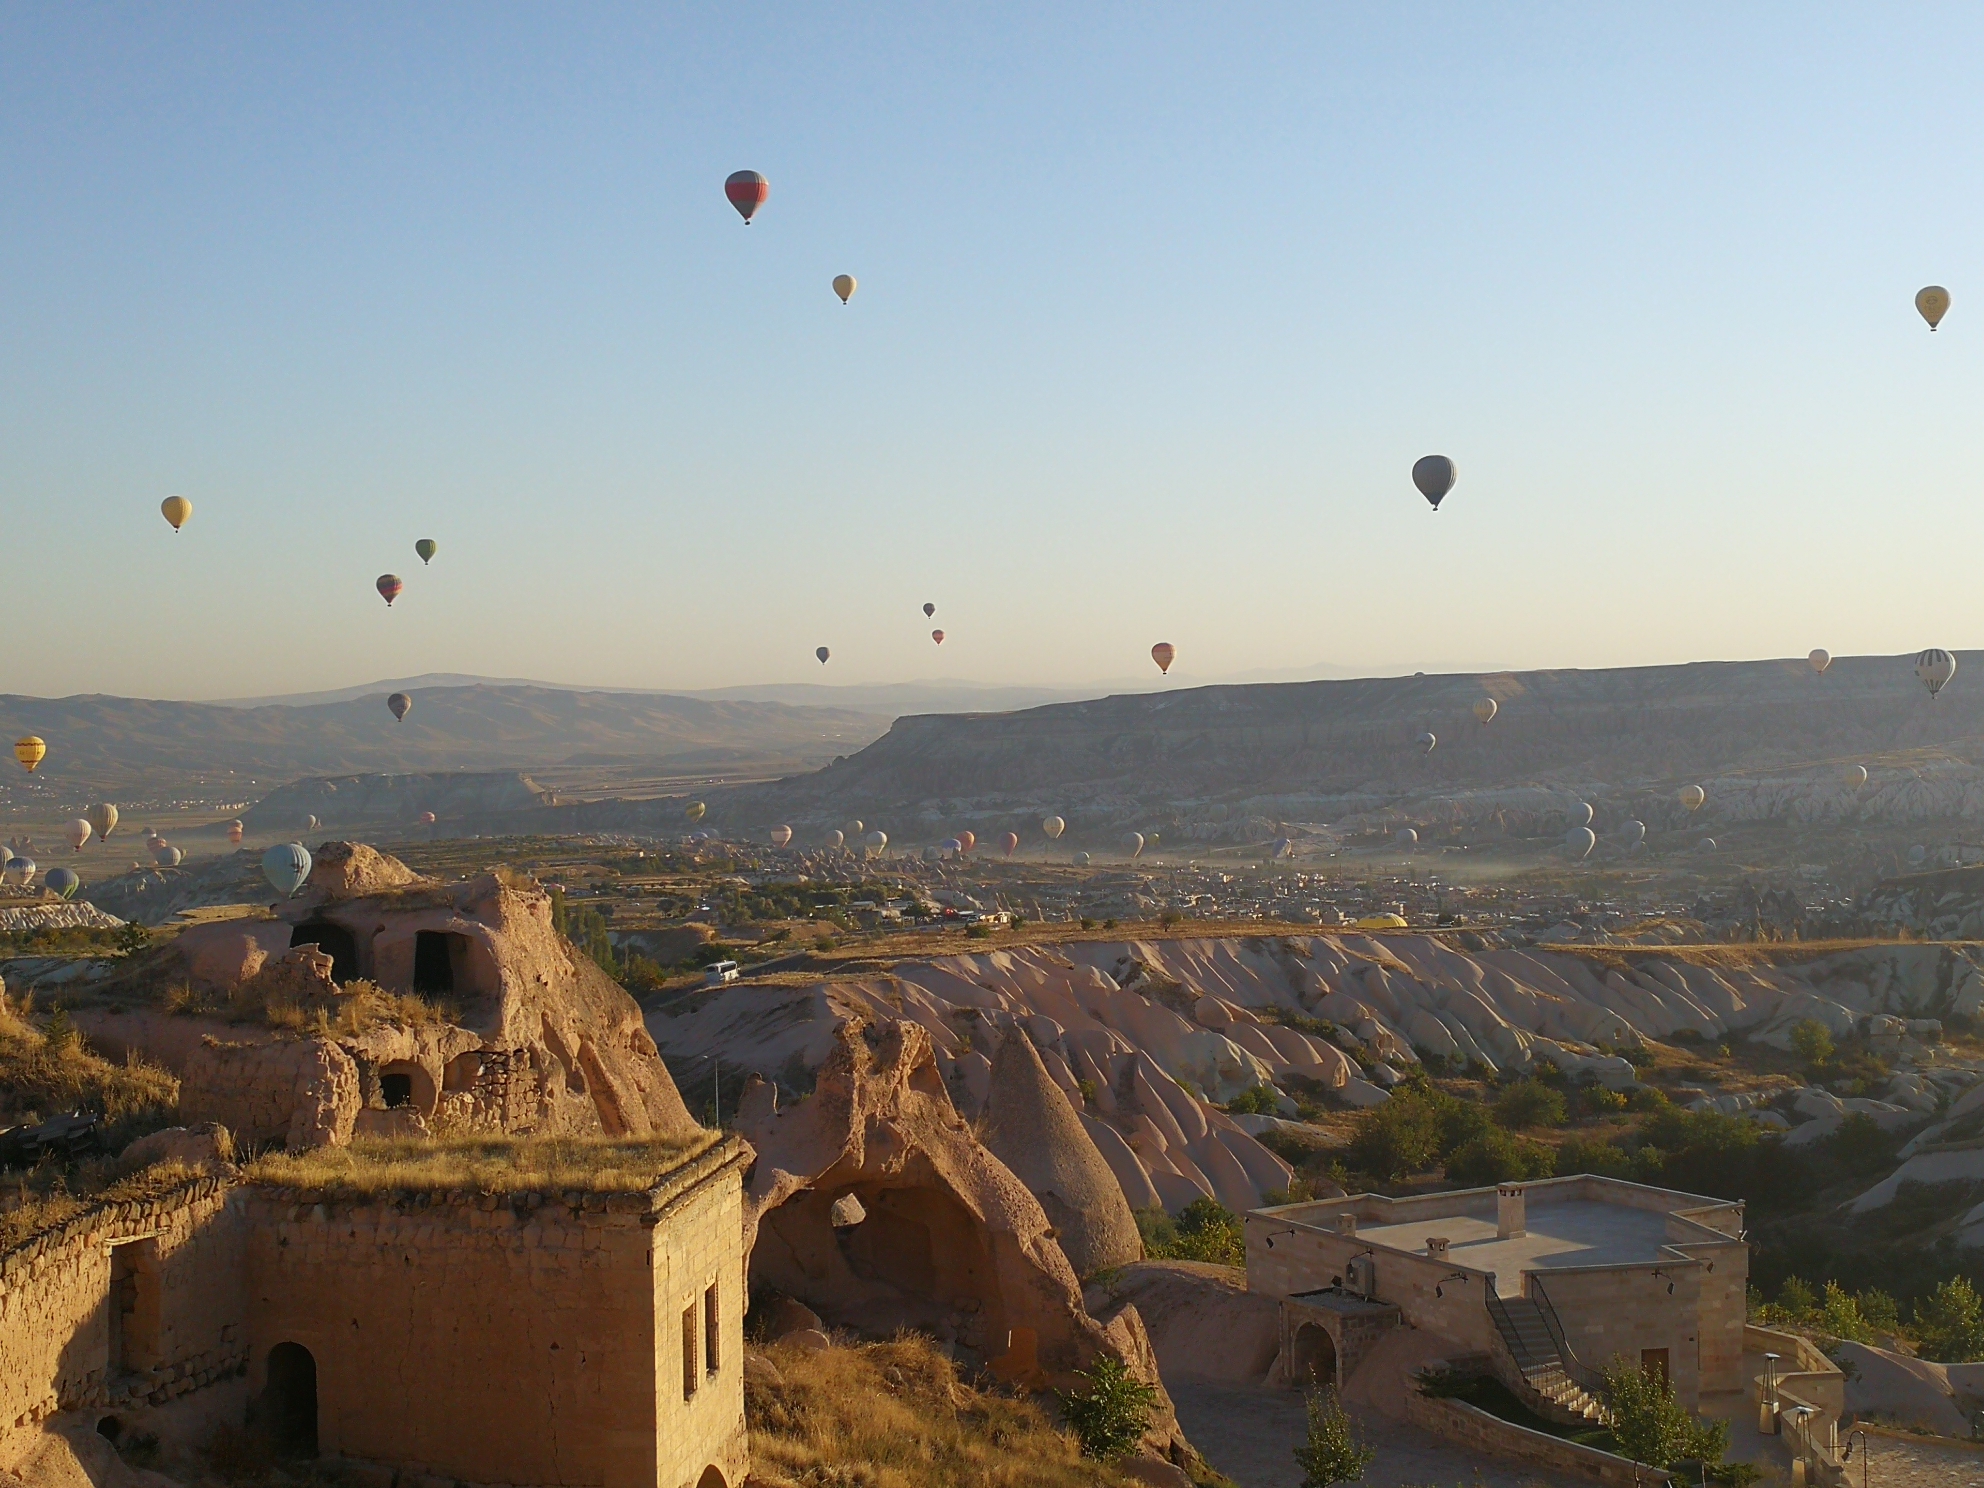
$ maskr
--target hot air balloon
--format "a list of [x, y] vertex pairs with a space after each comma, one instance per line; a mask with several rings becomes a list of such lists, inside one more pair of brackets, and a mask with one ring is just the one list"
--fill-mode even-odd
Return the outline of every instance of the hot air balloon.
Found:
[[767, 179], [755, 170], [738, 170], [727, 177], [724, 188], [726, 197], [749, 225], [754, 214], [768, 198], [769, 188]]
[[1813, 670], [1820, 675], [1824, 674], [1829, 667], [1832, 659], [1828, 651], [1822, 648], [1818, 648], [1811, 651], [1808, 656], [1808, 661]]
[[423, 538], [416, 541], [415, 546], [415, 551], [425, 566], [429, 564], [438, 551], [438, 544], [432, 538]]
[[1416, 847], [1418, 840], [1418, 835], [1415, 829], [1407, 826], [1396, 831], [1394, 839], [1395, 845], [1404, 850], [1409, 851]]
[[1066, 824], [1062, 817], [1055, 815], [1043, 819], [1041, 826], [1043, 832], [1050, 840], [1057, 839], [1063, 834]]
[[864, 848], [870, 857], [879, 856], [886, 848], [889, 840], [885, 832], [878, 829], [867, 832], [861, 839]]
[[1270, 848], [1270, 859], [1275, 860], [1293, 857], [1294, 844], [1291, 839], [1283, 837], [1275, 839]]
[[927, 619], [934, 616], [935, 608], [934, 602], [925, 602], [922, 607]]
[[1620, 834], [1629, 850], [1639, 845], [1646, 839], [1646, 826], [1636, 819], [1629, 819], [1620, 827]]
[[948, 858], [962, 853], [963, 849], [962, 844], [956, 837], [946, 839], [939, 844], [936, 851], [940, 858]]
[[932, 630], [931, 637], [934, 643], [941, 645], [945, 638], [945, 632], [941, 629]]
[[1441, 455], [1429, 455], [1417, 460], [1412, 469], [1412, 481], [1436, 512], [1443, 498], [1449, 493], [1456, 481], [1457, 473], [1454, 462], [1448, 457]]
[[389, 608], [404, 589], [403, 581], [397, 576], [389, 573], [380, 575], [375, 586]]
[[314, 814], [306, 814], [303, 825], [306, 831], [315, 831], [321, 826], [321, 820]]
[[1437, 738], [1431, 731], [1423, 731], [1417, 736], [1416, 743], [1422, 754], [1429, 755], [1433, 752], [1437, 745]]
[[1714, 838], [1704, 838], [1697, 845], [1697, 850], [1704, 852], [1715, 852], [1719, 846]]
[[706, 805], [702, 802], [694, 802], [685, 807], [684, 816], [691, 822], [700, 821], [706, 814]]
[[19, 886], [25, 888], [30, 884], [37, 870], [37, 866], [33, 860], [23, 855], [15, 855], [7, 860], [5, 867], [6, 873], [15, 879]]
[[165, 839], [154, 831], [147, 829], [144, 834], [144, 844], [148, 852], [154, 852], [165, 843]]
[[1499, 707], [1497, 700], [1491, 697], [1482, 697], [1471, 706], [1473, 714], [1481, 724], [1488, 724], [1497, 714]]
[[299, 843], [289, 843], [270, 847], [263, 855], [261, 865], [265, 877], [284, 899], [292, 898], [307, 879], [311, 871], [312, 855]]
[[1936, 697], [1953, 677], [1957, 668], [1957, 661], [1953, 653], [1937, 648], [1931, 648], [1919, 653], [1915, 663], [1915, 675], [1927, 688], [1932, 698]]
[[832, 280], [832, 287], [834, 291], [841, 299], [844, 305], [850, 300], [857, 287], [857, 282], [854, 276], [846, 274], [839, 274]]
[[92, 806], [86, 814], [88, 820], [97, 838], [106, 842], [111, 835], [119, 820], [119, 810], [114, 804], [100, 803]]
[[824, 645], [817, 648], [815, 653], [818, 660], [822, 665], [826, 664], [830, 657], [830, 649]]
[[1856, 789], [1865, 785], [1869, 778], [1869, 772], [1864, 765], [1855, 764], [1848, 767], [1845, 772], [1845, 780], [1849, 788]]
[[1159, 666], [1161, 674], [1168, 675], [1168, 670], [1176, 656], [1176, 647], [1168, 642], [1160, 642], [1152, 646], [1150, 654], [1155, 663]]
[[1591, 804], [1580, 801], [1573, 806], [1568, 814], [1569, 823], [1572, 828], [1587, 827], [1592, 823], [1595, 814]]
[[241, 820], [237, 819], [230, 822], [226, 832], [230, 843], [238, 846], [242, 841], [245, 834], [245, 826]]
[[176, 534], [189, 519], [193, 510], [191, 501], [181, 496], [170, 496], [161, 503], [161, 513]]
[[168, 844], [161, 847], [154, 855], [155, 862], [161, 867], [178, 867], [184, 859], [181, 850]]
[[1121, 847], [1127, 856], [1134, 858], [1140, 855], [1144, 847], [1144, 837], [1139, 833], [1133, 831], [1125, 834], [1121, 840]]
[[436, 814], [432, 811], [424, 811], [419, 814], [418, 820], [421, 825], [432, 826], [436, 824], [437, 818]]
[[789, 826], [782, 825], [771, 829], [770, 838], [773, 847], [784, 848], [790, 843], [793, 833]]
[[1950, 307], [1951, 299], [1948, 291], [1940, 286], [1931, 285], [1921, 289], [1915, 298], [1916, 307], [1933, 333]]
[[1005, 856], [1009, 857], [1016, 851], [1020, 844], [1020, 839], [1017, 833], [1009, 832], [1000, 839], [1003, 850]]
[[969, 853], [975, 847], [976, 841], [975, 834], [968, 829], [957, 834], [961, 852]]
[[826, 844], [829, 849], [839, 849], [844, 845], [845, 839], [844, 834], [838, 830], [830, 830], [826, 836]]
[[81, 879], [74, 871], [64, 867], [58, 867], [47, 874], [44, 880], [45, 886], [60, 898], [66, 900], [71, 899], [81, 887]]
[[864, 823], [858, 819], [853, 819], [844, 824], [843, 830], [848, 841], [853, 841], [860, 837], [864, 829]]
[[67, 835], [73, 850], [80, 852], [93, 833], [92, 825], [87, 819], [78, 818], [68, 824]]
[[1575, 859], [1581, 859], [1588, 855], [1596, 844], [1596, 836], [1589, 826], [1573, 827], [1566, 835], [1565, 846]]
[[14, 748], [15, 757], [28, 773], [33, 774], [47, 754], [47, 746], [39, 736], [28, 735], [16, 741]]
[[1092, 860], [1090, 854], [1084, 850], [1073, 855], [1072, 862], [1074, 866], [1081, 867], [1089, 866]]
[[412, 707], [412, 700], [409, 695], [401, 692], [394, 692], [387, 700], [387, 705], [397, 721], [402, 721]]
[[1706, 802], [1706, 792], [1700, 785], [1690, 785], [1682, 788], [1678, 794], [1678, 799], [1685, 809], [1691, 813], [1697, 810]]

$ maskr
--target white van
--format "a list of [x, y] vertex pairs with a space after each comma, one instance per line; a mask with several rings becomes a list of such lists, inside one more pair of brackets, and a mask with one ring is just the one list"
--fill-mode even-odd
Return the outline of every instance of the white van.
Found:
[[731, 960], [725, 960], [711, 964], [706, 970], [706, 985], [715, 986], [734, 982], [739, 979], [740, 967], [738, 962]]

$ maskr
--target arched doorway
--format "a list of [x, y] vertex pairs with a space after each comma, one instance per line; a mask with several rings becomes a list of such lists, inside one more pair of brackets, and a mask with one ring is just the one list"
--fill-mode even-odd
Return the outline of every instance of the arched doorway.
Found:
[[1298, 1329], [1292, 1342], [1292, 1364], [1290, 1375], [1295, 1385], [1304, 1388], [1314, 1385], [1333, 1387], [1337, 1385], [1337, 1351], [1333, 1340], [1325, 1327], [1318, 1323], [1305, 1323]]
[[712, 1465], [707, 1467], [697, 1482], [697, 1488], [727, 1488], [726, 1481], [717, 1466]]
[[333, 959], [333, 978], [341, 984], [360, 976], [356, 939], [349, 929], [334, 922], [319, 919], [302, 922], [293, 929], [290, 941], [291, 948], [313, 944]]
[[454, 967], [456, 960], [466, 951], [466, 937], [443, 932], [420, 930], [415, 935], [413, 986], [415, 993], [450, 994], [456, 990]]
[[318, 1448], [317, 1433], [318, 1407], [316, 1365], [310, 1350], [295, 1342], [282, 1342], [271, 1348], [267, 1361], [267, 1378], [259, 1413], [277, 1449], [283, 1456], [316, 1457]]

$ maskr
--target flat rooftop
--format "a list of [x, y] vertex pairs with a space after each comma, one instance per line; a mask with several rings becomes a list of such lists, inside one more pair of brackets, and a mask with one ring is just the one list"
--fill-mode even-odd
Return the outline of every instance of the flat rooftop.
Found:
[[1425, 1254], [1428, 1236], [1448, 1238], [1451, 1258], [1456, 1265], [1495, 1274], [1498, 1294], [1515, 1295], [1521, 1292], [1520, 1276], [1524, 1271], [1593, 1265], [1660, 1263], [1667, 1234], [1668, 1214], [1585, 1199], [1538, 1203], [1533, 1194], [1527, 1211], [1527, 1233], [1520, 1237], [1499, 1240], [1494, 1216], [1453, 1216], [1358, 1228], [1358, 1238], [1394, 1249]]

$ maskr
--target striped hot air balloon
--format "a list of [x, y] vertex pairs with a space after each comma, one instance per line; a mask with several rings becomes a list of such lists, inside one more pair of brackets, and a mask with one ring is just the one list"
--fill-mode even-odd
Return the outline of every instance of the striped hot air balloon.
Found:
[[724, 188], [726, 198], [749, 225], [755, 213], [768, 198], [769, 188], [767, 179], [756, 170], [738, 170], [727, 177]]

